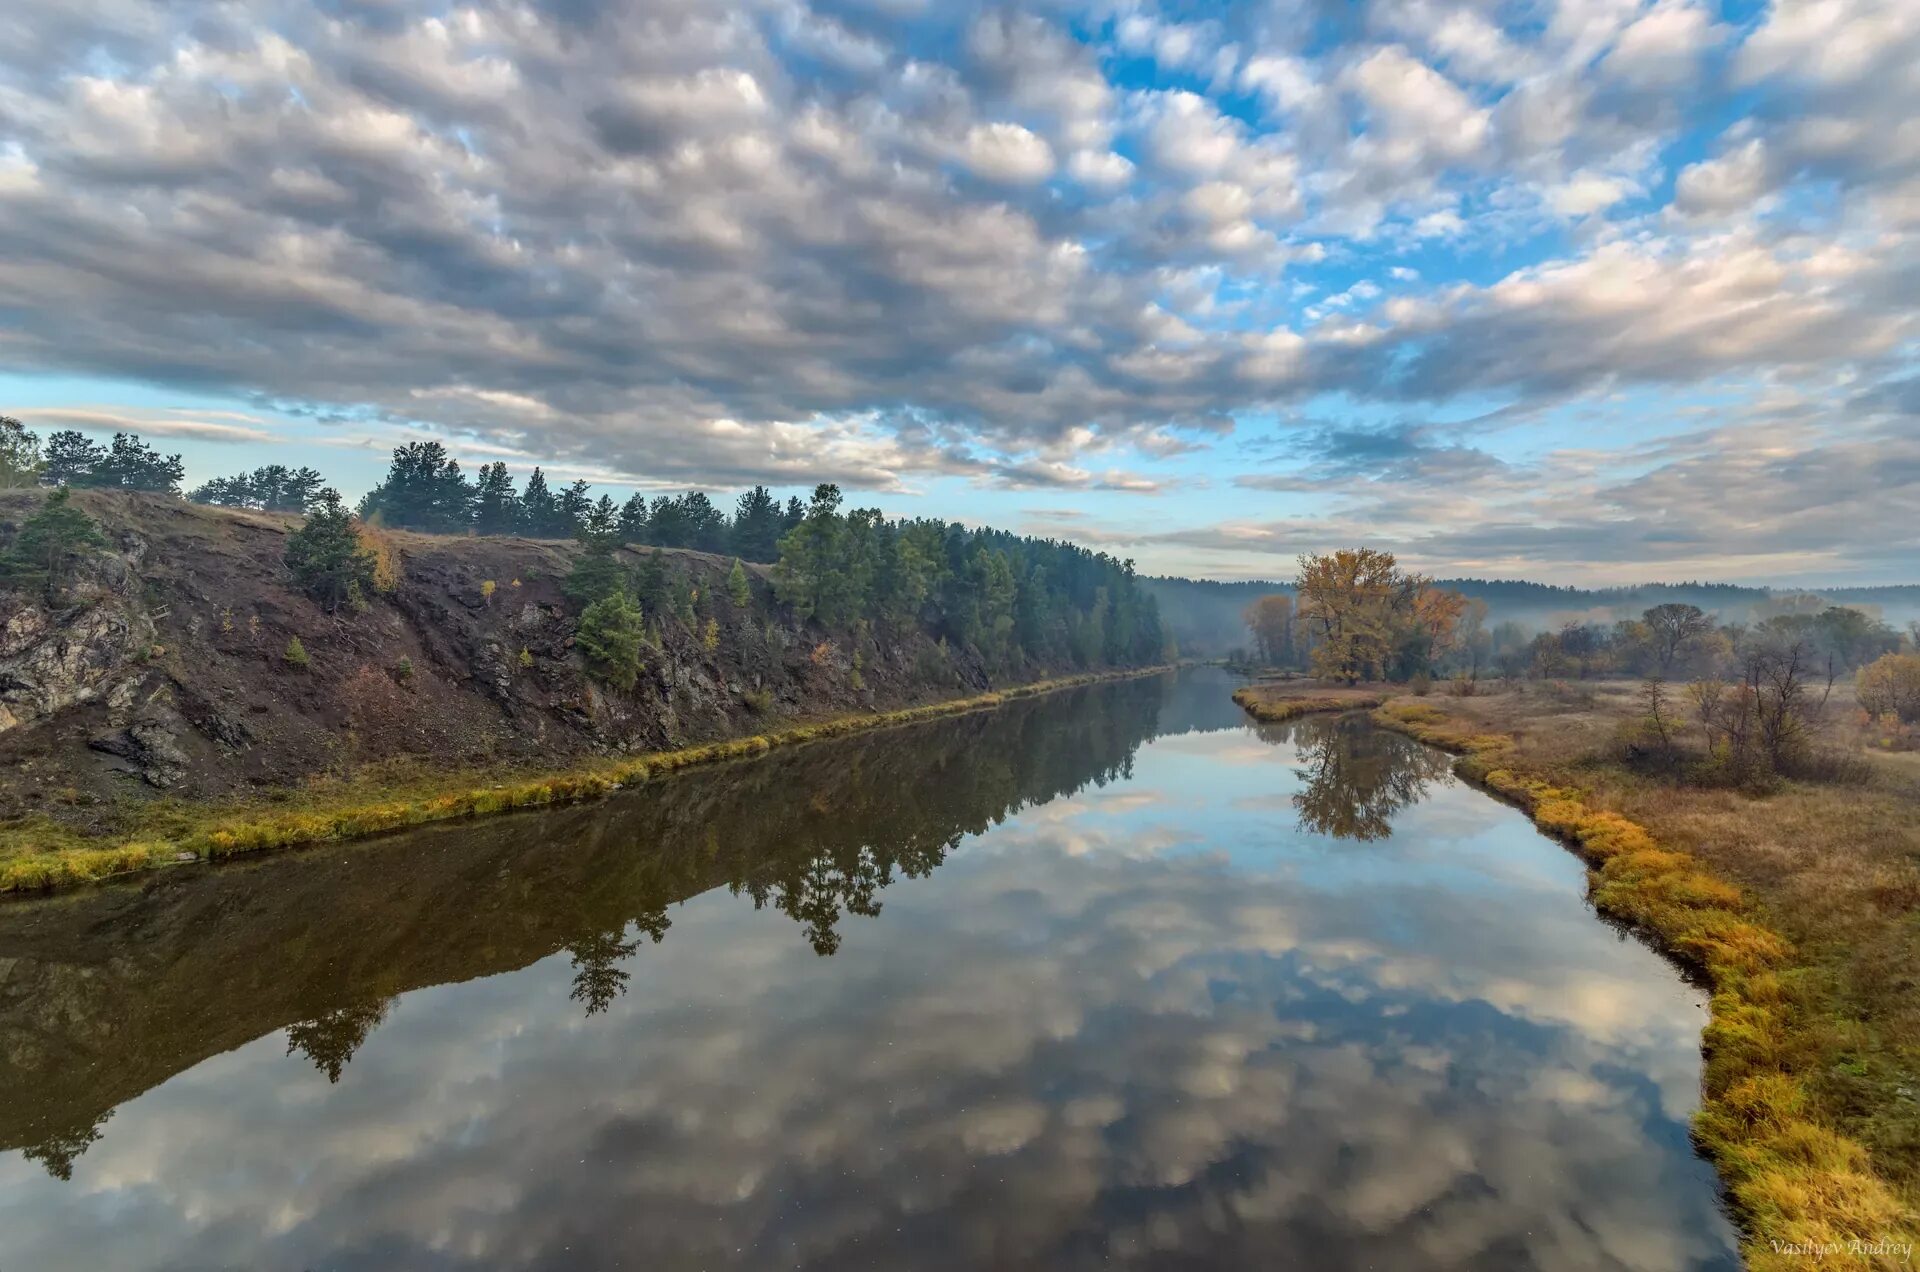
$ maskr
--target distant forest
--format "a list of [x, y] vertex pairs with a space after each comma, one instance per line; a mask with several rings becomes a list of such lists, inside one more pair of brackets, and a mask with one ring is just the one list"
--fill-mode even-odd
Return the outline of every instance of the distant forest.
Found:
[[[1817, 611], [1831, 604], [1860, 608], [1890, 623], [1901, 624], [1920, 618], [1920, 584], [1806, 589], [1778, 589], [1702, 582], [1656, 583], [1586, 590], [1531, 581], [1436, 579], [1433, 586], [1487, 603], [1489, 624], [1513, 622], [1534, 631], [1557, 629], [1569, 622], [1610, 622], [1639, 616], [1645, 609], [1664, 604], [1693, 604], [1721, 622], [1751, 623], [1782, 614]], [[1245, 615], [1247, 607], [1263, 595], [1296, 593], [1293, 581], [1223, 582], [1147, 575], [1143, 587], [1158, 600], [1164, 626], [1183, 652], [1196, 656], [1220, 656], [1249, 645]]]

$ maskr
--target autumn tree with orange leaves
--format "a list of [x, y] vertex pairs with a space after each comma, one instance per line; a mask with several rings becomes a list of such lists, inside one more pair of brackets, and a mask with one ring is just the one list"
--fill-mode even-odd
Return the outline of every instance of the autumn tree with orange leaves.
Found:
[[1313, 638], [1311, 666], [1316, 675], [1352, 684], [1364, 680], [1403, 678], [1434, 669], [1459, 639], [1467, 602], [1460, 594], [1433, 586], [1432, 579], [1400, 569], [1393, 554], [1368, 547], [1301, 556], [1298, 580], [1299, 620]]

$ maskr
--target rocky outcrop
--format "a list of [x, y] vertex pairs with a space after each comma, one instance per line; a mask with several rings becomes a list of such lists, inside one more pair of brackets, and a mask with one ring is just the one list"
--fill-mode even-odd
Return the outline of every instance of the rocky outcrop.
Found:
[[130, 701], [146, 671], [144, 664], [153, 649], [153, 625], [137, 603], [137, 578], [127, 560], [105, 555], [89, 565], [87, 575], [58, 609], [41, 603], [19, 604], [0, 627], [0, 732], [28, 727], [43, 719], [84, 704], [113, 699]]

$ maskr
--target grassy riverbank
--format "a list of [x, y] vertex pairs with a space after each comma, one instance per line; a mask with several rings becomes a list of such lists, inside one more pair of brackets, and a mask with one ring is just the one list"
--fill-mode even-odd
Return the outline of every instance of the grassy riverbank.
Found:
[[[1862, 777], [1844, 786], [1791, 782], [1763, 797], [1644, 775], [1619, 760], [1611, 739], [1637, 714], [1631, 685], [1560, 691], [1545, 686], [1472, 698], [1396, 698], [1373, 713], [1379, 723], [1460, 754], [1456, 772], [1525, 809], [1542, 829], [1573, 846], [1592, 866], [1593, 901], [1600, 911], [1634, 926], [1702, 977], [1712, 990], [1703, 1099], [1694, 1135], [1720, 1171], [1745, 1231], [1745, 1258], [1754, 1269], [1805, 1267], [1817, 1247], [1824, 1267], [1900, 1267], [1902, 1254], [1874, 1254], [1862, 1243], [1915, 1242], [1914, 1207], [1920, 1192], [1920, 931], [1913, 920], [1920, 891], [1920, 772], [1908, 756], [1859, 756]], [[1319, 696], [1305, 685], [1254, 689], [1259, 719]]]
[[1295, 691], [1283, 686], [1252, 685], [1235, 691], [1231, 699], [1256, 719], [1269, 723], [1283, 722], [1308, 714], [1376, 708], [1386, 702], [1386, 694], [1348, 689], [1317, 689], [1311, 693]]
[[162, 801], [131, 815], [127, 829], [103, 842], [39, 818], [0, 828], [0, 893], [42, 891], [162, 866], [356, 838], [433, 822], [593, 799], [688, 767], [754, 756], [776, 748], [996, 707], [1008, 701], [1104, 681], [1158, 673], [1158, 667], [1056, 678], [979, 695], [886, 712], [841, 715], [762, 734], [663, 752], [609, 759], [556, 772], [478, 773], [470, 771], [366, 778], [281, 793], [273, 804], [194, 807]]

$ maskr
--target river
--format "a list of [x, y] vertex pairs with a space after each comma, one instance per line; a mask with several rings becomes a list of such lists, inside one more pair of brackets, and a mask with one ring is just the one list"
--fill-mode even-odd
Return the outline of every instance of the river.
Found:
[[0, 1271], [33, 1269], [1364, 1268], [1720, 1269], [1738, 1266], [1711, 1170], [1691, 1152], [1685, 1124], [1698, 1102], [1703, 997], [1658, 956], [1593, 915], [1580, 864], [1511, 809], [1452, 779], [1444, 756], [1352, 716], [1250, 726], [1221, 671], [1199, 669], [1015, 702], [999, 710], [825, 743], [684, 775], [597, 805], [500, 818], [0, 907]]

